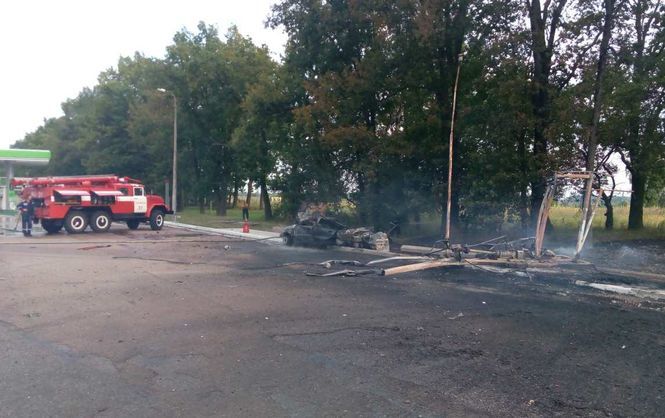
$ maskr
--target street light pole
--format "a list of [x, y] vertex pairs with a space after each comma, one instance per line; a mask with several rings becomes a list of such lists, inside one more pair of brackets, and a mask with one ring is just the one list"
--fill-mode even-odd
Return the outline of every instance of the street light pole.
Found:
[[175, 94], [171, 93], [173, 98], [174, 113], [173, 126], [173, 173], [172, 202], [171, 207], [173, 211], [174, 222], [177, 222], [177, 214], [176, 216], [177, 208], [177, 100]]
[[173, 99], [173, 112], [174, 110], [173, 119], [173, 169], [171, 205], [171, 209], [173, 210], [173, 217], [174, 221], [177, 221], [177, 99], [174, 93], [162, 88], [156, 89], [161, 92], [170, 94]]

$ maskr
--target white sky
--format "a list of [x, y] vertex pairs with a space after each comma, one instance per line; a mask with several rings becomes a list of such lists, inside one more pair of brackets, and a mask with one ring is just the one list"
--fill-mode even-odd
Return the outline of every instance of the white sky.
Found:
[[243, 35], [251, 37], [257, 45], [267, 44], [276, 59], [283, 51], [286, 35], [282, 32], [264, 28], [264, 23], [270, 12], [270, 6], [275, 0], [180, 0], [116, 0], [112, 1], [82, 0], [5, 0], [0, 5], [0, 33], [2, 58], [0, 64], [0, 148], [6, 148], [43, 124], [44, 119], [62, 115], [60, 104], [70, 98], [75, 98], [84, 87], [93, 87], [100, 72], [116, 66], [120, 56], [132, 56], [137, 50], [148, 56], [163, 57], [176, 32], [184, 28], [194, 33], [199, 20], [217, 26], [222, 36], [230, 25], [235, 24]]

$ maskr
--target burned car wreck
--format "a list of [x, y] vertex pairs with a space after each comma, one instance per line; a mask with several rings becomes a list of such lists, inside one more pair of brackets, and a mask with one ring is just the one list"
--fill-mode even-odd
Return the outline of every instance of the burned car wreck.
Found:
[[281, 234], [282, 239], [286, 245], [312, 246], [324, 247], [333, 245], [372, 249], [380, 251], [389, 251], [389, 242], [387, 234], [382, 232], [375, 232], [370, 228], [365, 227], [357, 228], [349, 228], [332, 218], [323, 216], [313, 215], [311, 216], [299, 216], [296, 223], [285, 228]]

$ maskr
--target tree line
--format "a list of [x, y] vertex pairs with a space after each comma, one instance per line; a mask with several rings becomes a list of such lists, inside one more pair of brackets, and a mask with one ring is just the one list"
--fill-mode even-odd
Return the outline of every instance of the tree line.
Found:
[[[157, 192], [171, 176], [172, 95], [177, 99], [178, 120], [179, 204], [204, 206], [211, 201], [220, 215], [237, 202], [245, 186], [260, 190], [266, 218], [273, 217], [270, 194], [279, 194], [281, 214], [293, 215], [303, 201], [350, 202], [359, 222], [383, 226], [392, 220], [417, 221], [422, 214], [436, 211], [445, 219], [449, 133], [454, 122], [452, 221], [485, 228], [510, 220], [528, 227], [532, 222], [554, 171], [592, 169], [604, 189], [603, 202], [611, 210], [617, 157], [625, 163], [631, 177], [629, 228], [642, 228], [644, 205], [659, 197], [665, 186], [665, 6], [655, 0], [283, 0], [275, 4], [266, 24], [289, 34], [285, 52], [279, 62], [232, 26], [222, 37], [215, 27], [200, 23], [196, 31], [178, 31], [162, 59], [136, 55], [119, 59], [117, 67], [101, 72], [96, 85], [62, 104], [64, 116], [46, 120], [43, 126], [16, 143], [14, 147], [51, 149], [52, 161], [45, 169], [31, 169], [33, 174], [117, 173], [142, 179]], [[460, 71], [456, 113], [452, 115], [455, 75]]]

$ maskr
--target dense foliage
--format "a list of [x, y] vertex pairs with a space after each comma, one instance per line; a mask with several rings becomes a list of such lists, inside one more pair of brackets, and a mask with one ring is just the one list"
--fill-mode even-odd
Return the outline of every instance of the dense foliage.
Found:
[[[541, 200], [548, 179], [555, 170], [597, 168], [599, 182], [608, 187], [608, 176], [616, 173], [607, 154], [620, 155], [630, 171], [633, 187], [630, 227], [640, 228], [645, 199], [661, 199], [665, 173], [665, 7], [655, 0], [475, 0], [281, 0], [274, 7], [267, 24], [285, 29], [289, 39], [281, 62], [274, 62], [265, 47], [258, 47], [232, 27], [221, 39], [216, 29], [201, 23], [196, 33], [178, 32], [163, 59], [143, 57], [122, 58], [116, 68], [102, 72], [97, 85], [63, 104], [64, 116], [49, 120], [14, 146], [51, 149], [54, 158], [44, 174], [119, 173], [144, 179], [156, 192], [163, 192], [164, 180], [171, 177], [171, 127], [174, 102], [178, 110], [180, 205], [212, 203], [221, 215], [248, 183], [261, 189], [266, 217], [272, 217], [269, 192], [281, 195], [280, 211], [292, 215], [303, 201], [351, 202], [360, 221], [384, 226], [392, 219], [417, 220], [422, 213], [436, 210], [443, 215], [446, 200], [449, 133], [454, 120], [454, 178], [451, 214], [456, 223], [495, 228], [507, 220], [521, 220], [525, 228]], [[460, 70], [456, 115], [452, 114], [456, 70]]]

